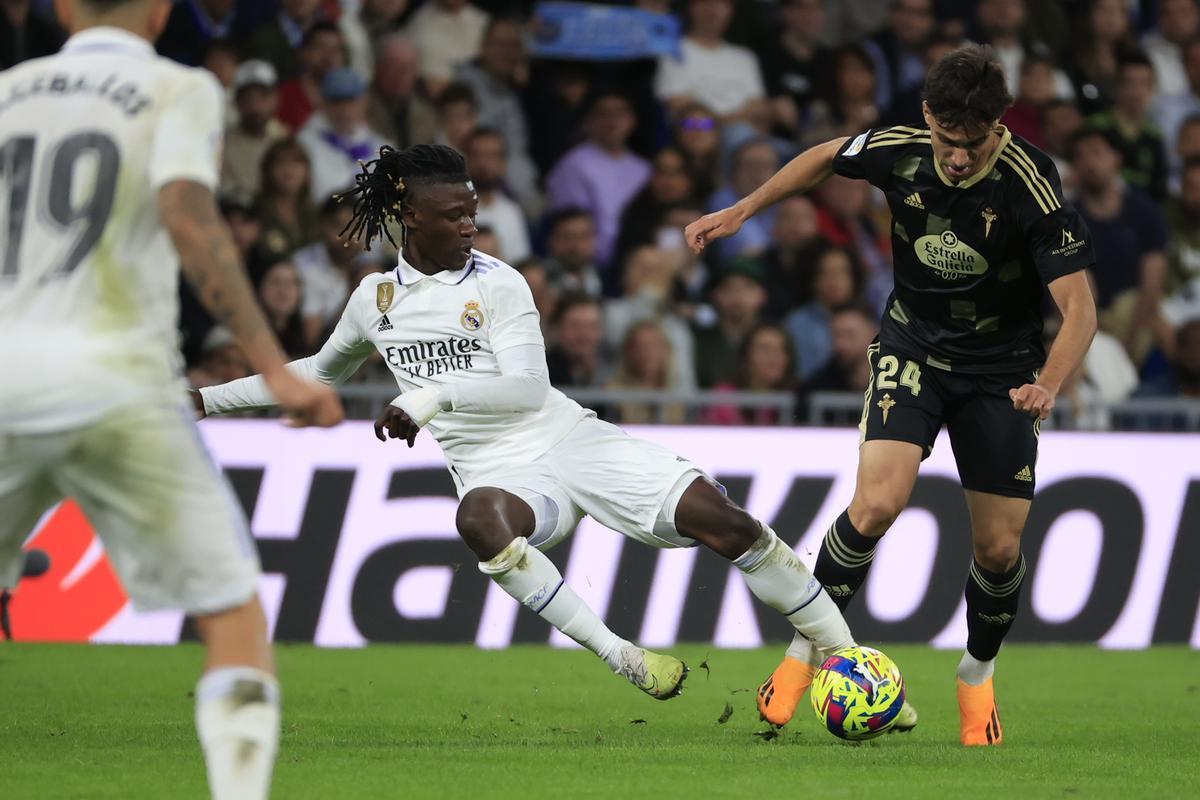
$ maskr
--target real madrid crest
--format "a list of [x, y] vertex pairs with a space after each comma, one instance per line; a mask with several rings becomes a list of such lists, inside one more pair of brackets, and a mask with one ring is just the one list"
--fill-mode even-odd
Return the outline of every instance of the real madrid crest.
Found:
[[483, 313], [477, 301], [470, 301], [465, 304], [465, 309], [460, 318], [460, 322], [465, 329], [469, 331], [476, 331], [482, 328], [484, 321]]
[[383, 282], [377, 285], [377, 307], [380, 313], [386, 313], [393, 301], [395, 286], [392, 282]]

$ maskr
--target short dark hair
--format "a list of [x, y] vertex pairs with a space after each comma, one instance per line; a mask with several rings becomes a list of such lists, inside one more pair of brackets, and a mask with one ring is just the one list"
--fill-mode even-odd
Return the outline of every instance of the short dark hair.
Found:
[[932, 115], [938, 123], [947, 127], [975, 130], [992, 126], [1014, 101], [1008, 90], [1003, 68], [991, 49], [972, 44], [960, 48], [944, 56], [929, 70], [924, 84], [923, 97]]
[[1140, 50], [1134, 49], [1123, 49], [1118, 55], [1116, 70], [1117, 77], [1125, 70], [1131, 67], [1142, 67], [1148, 69], [1157, 76], [1155, 72], [1154, 64], [1145, 53]]
[[485, 126], [478, 126], [467, 136], [466, 146], [469, 147], [478, 140], [484, 138], [494, 138], [499, 140], [503, 146], [506, 154], [508, 150], [507, 141], [503, 133], [496, 128]]
[[452, 147], [438, 144], [418, 144], [400, 151], [388, 146], [381, 147], [377, 158], [365, 164], [355, 179], [355, 188], [338, 195], [339, 200], [353, 199], [353, 217], [343, 232], [350, 239], [363, 239], [366, 249], [382, 234], [394, 246], [399, 247], [386, 227], [387, 220], [401, 221], [401, 207], [410, 199], [413, 186], [447, 183], [465, 183], [469, 181], [465, 160], [461, 154]]
[[325, 21], [321, 21], [313, 24], [303, 35], [300, 46], [302, 49], [309, 46], [315, 39], [319, 35], [323, 33], [331, 33], [344, 40], [344, 36], [339, 26], [333, 23]]
[[575, 308], [583, 306], [593, 306], [603, 310], [603, 304], [599, 298], [582, 292], [570, 292], [561, 297], [556, 307], [551, 321], [553, 325], [558, 325], [569, 312]]
[[557, 228], [566, 222], [579, 218], [585, 218], [594, 224], [595, 221], [593, 215], [585, 209], [577, 206], [568, 206], [551, 212], [546, 218], [545, 225], [545, 229], [548, 235], [552, 235]]
[[842, 305], [832, 310], [831, 317], [843, 314], [856, 314], [873, 324], [879, 324], [879, 315], [876, 310], [869, 304], [864, 301], [853, 301]]
[[435, 102], [436, 110], [441, 111], [452, 104], [465, 102], [478, 109], [478, 99], [470, 86], [460, 82], [456, 82], [448, 85], [438, 96]]
[[1181, 176], [1184, 175], [1192, 170], [1200, 168], [1200, 156], [1192, 156], [1184, 161], [1181, 170]]
[[1102, 141], [1111, 148], [1116, 149], [1108, 133], [1101, 129], [1090, 125], [1085, 125], [1070, 136], [1067, 144], [1066, 151], [1069, 159], [1074, 159], [1076, 156], [1076, 151], [1081, 144], [1092, 139], [1098, 139]]

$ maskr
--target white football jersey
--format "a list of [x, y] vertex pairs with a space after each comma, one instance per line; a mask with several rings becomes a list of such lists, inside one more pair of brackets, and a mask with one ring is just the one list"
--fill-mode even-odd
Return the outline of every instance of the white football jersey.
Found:
[[216, 188], [222, 137], [223, 90], [211, 75], [158, 57], [148, 41], [116, 28], [92, 28], [71, 37], [58, 55], [23, 63], [0, 74], [0, 376], [0, 430], [45, 431], [79, 426], [125, 404], [182, 399], [177, 341], [178, 256], [159, 218], [157, 191], [172, 180], [188, 180]]
[[[519, 345], [544, 345], [538, 314], [527, 282], [514, 268], [475, 250], [464, 269], [427, 276], [411, 267], [401, 256], [396, 270], [366, 277], [352, 295], [328, 343], [345, 355], [361, 358], [375, 349], [382, 355], [403, 391], [501, 376], [495, 353]], [[562, 440], [581, 419], [594, 415], [552, 387], [540, 411], [515, 414], [442, 412], [425, 426], [441, 446], [460, 489], [493, 470], [530, 463]]]

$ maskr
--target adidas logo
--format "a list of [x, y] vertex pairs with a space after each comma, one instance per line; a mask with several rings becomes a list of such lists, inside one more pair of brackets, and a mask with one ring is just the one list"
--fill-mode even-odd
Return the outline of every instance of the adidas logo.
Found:
[[1007, 624], [1015, 618], [1015, 615], [1005, 612], [994, 616], [981, 613], [977, 615], [980, 620], [988, 624], [1001, 625]]
[[829, 586], [825, 586], [825, 588], [832, 596], [839, 597], [849, 596], [854, 593], [852, 588], [844, 584], [843, 585]]
[[378, 332], [393, 330], [393, 327], [385, 313], [377, 329]]
[[918, 192], [915, 192], [905, 198], [904, 203], [918, 209], [925, 210], [924, 206]]
[[1034, 478], [1030, 467], [1027, 465], [1013, 477], [1016, 480], [1027, 482], [1033, 482]]

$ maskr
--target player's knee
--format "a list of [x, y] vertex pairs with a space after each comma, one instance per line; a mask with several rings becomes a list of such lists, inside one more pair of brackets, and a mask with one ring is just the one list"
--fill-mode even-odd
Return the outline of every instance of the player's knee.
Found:
[[855, 497], [851, 507], [851, 521], [862, 535], [872, 537], [882, 536], [892, 525], [903, 509], [903, 503], [884, 493], [875, 493]]
[[1007, 572], [1017, 561], [1020, 555], [1020, 541], [1019, 536], [997, 537], [985, 543], [976, 543], [973, 548], [975, 560], [984, 568], [992, 572], [999, 573]]
[[460, 536], [470, 549], [483, 561], [492, 558], [523, 532], [517, 529], [507, 510], [506, 494], [498, 489], [482, 488], [472, 490], [465, 495], [459, 505], [456, 516], [456, 526]]

